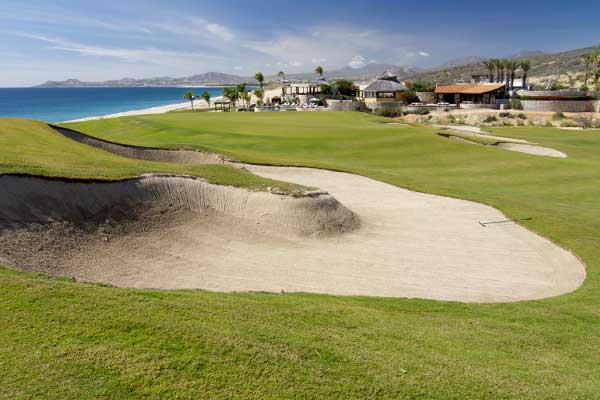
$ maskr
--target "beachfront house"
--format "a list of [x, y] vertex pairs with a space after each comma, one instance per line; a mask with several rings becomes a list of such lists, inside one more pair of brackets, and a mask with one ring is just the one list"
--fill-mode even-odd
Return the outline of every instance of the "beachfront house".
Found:
[[388, 71], [371, 83], [360, 92], [360, 97], [367, 103], [372, 103], [395, 102], [404, 101], [406, 96], [408, 89], [405, 85], [398, 81], [396, 76], [392, 73]]
[[462, 104], [468, 104], [481, 105], [496, 106], [498, 100], [505, 98], [506, 88], [504, 83], [458, 83], [454, 84], [437, 84], [434, 92], [437, 103]]
[[282, 87], [282, 98], [288, 100], [298, 99], [301, 102], [306, 102], [309, 98], [318, 97], [322, 96], [322, 89], [324, 85], [328, 85], [330, 83], [325, 79], [321, 77], [314, 81], [306, 82], [290, 83]]

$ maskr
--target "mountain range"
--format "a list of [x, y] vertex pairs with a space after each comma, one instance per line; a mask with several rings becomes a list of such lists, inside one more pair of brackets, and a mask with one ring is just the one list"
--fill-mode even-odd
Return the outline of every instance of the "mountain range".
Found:
[[[345, 79], [357, 81], [373, 79], [387, 71], [391, 71], [401, 79], [432, 81], [470, 81], [472, 74], [485, 74], [486, 70], [481, 63], [486, 59], [478, 56], [469, 56], [448, 61], [442, 65], [427, 69], [378, 63], [371, 63], [358, 68], [347, 66], [340, 69], [325, 72], [325, 76], [329, 79]], [[98, 82], [84, 82], [77, 79], [70, 79], [63, 81], [49, 81], [36, 87], [60, 87], [64, 88], [81, 87], [165, 87], [172, 86], [190, 87], [199, 86], [221, 86], [232, 85], [246, 82], [252, 85], [257, 84], [255, 78], [216, 72], [208, 72], [182, 78], [162, 77], [139, 79], [128, 78]], [[532, 68], [529, 75], [533, 79], [543, 79], [550, 76], [562, 75], [572, 80], [581, 75], [585, 67], [581, 59], [584, 54], [600, 50], [600, 46], [597, 46], [550, 54], [539, 51], [523, 51], [503, 58], [526, 58], [531, 60]], [[286, 80], [297, 81], [302, 81], [315, 79], [315, 73], [306, 73], [286, 74]], [[265, 76], [266, 81], [277, 82], [281, 79], [275, 75]]]

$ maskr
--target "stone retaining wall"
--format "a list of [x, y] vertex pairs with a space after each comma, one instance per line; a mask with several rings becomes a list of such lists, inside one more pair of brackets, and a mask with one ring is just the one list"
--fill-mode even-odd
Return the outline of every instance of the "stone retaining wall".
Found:
[[591, 112], [598, 111], [597, 102], [598, 101], [584, 101], [554, 100], [520, 100], [524, 111], [556, 112]]
[[600, 100], [597, 100], [592, 102], [594, 106], [596, 112], [599, 113], [600, 113]]
[[582, 91], [527, 91], [523, 90], [516, 93], [520, 96], [531, 97], [537, 97], [560, 96], [571, 97], [582, 96], [586, 96], [590, 94]]
[[392, 102], [366, 102], [365, 104], [366, 108], [374, 112], [374, 111], [385, 108], [386, 109], [392, 109], [396, 108], [400, 106], [404, 106], [406, 102], [396, 102], [390, 101]]
[[460, 109], [470, 110], [479, 109], [499, 109], [498, 105], [494, 104], [466, 104], [462, 103], [459, 105]]
[[348, 100], [326, 100], [327, 106], [326, 110], [331, 111], [364, 111], [366, 107], [364, 102]]

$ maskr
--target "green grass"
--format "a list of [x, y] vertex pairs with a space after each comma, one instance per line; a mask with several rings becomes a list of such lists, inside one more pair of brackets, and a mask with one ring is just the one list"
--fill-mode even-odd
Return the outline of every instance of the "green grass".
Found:
[[300, 186], [292, 184], [265, 179], [241, 170], [221, 165], [200, 165], [190, 166], [151, 162], [128, 159], [78, 143], [62, 136], [42, 122], [18, 119], [0, 118], [0, 174], [10, 173], [81, 179], [119, 180], [133, 177], [145, 173], [157, 172], [198, 176], [212, 183], [242, 187], [260, 191], [275, 186], [284, 191], [293, 191]]
[[468, 146], [439, 137], [433, 129], [380, 124], [381, 119], [355, 113], [180, 113], [169, 114], [73, 124], [69, 126], [103, 138], [125, 143], [172, 148], [182, 146], [217, 151], [245, 161], [325, 167], [357, 173], [416, 190], [458, 197], [493, 205], [513, 217], [533, 217], [526, 225], [576, 252], [588, 265], [588, 278], [582, 288], [571, 294], [540, 301], [485, 305], [402, 299], [386, 299], [297, 294], [224, 294], [199, 291], [157, 291], [114, 289], [4, 270], [0, 272], [0, 398], [174, 398], [284, 398], [563, 399], [597, 399], [600, 388], [600, 134], [596, 132], [570, 132], [548, 128], [501, 128], [493, 133], [525, 139], [568, 153], [569, 159], [540, 157], [480, 146]]

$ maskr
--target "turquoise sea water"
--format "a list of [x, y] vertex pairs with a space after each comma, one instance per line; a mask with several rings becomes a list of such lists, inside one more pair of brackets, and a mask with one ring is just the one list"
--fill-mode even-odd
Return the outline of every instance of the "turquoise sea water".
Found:
[[190, 89], [196, 96], [205, 91], [211, 92], [212, 97], [220, 96], [223, 88], [186, 88], [164, 87], [141, 87], [139, 88], [0, 88], [0, 117], [15, 117], [28, 118], [52, 122], [58, 122], [88, 117], [97, 116], [184, 102], [183, 94]]

